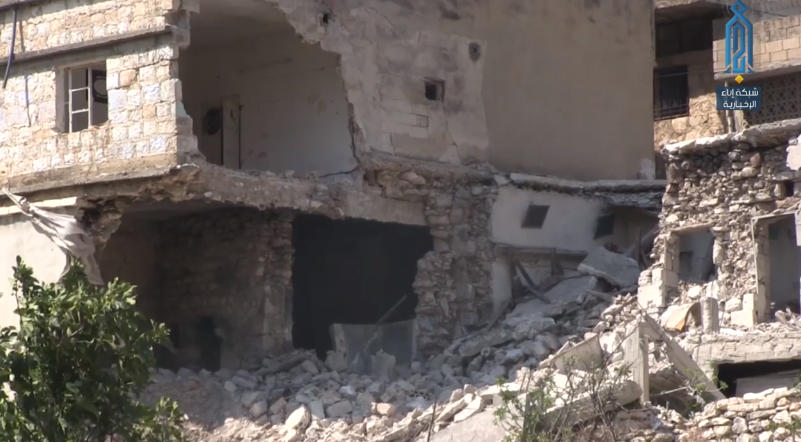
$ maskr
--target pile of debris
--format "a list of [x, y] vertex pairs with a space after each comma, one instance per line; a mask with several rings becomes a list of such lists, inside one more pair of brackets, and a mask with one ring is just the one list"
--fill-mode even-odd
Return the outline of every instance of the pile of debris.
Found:
[[[614, 400], [617, 407], [632, 404], [647, 396], [648, 382], [634, 376], [612, 382], [614, 371], [629, 361], [645, 358], [645, 378], [670, 366], [668, 360], [676, 345], [638, 307], [634, 293], [640, 272], [637, 261], [602, 248], [592, 252], [578, 268], [579, 275], [564, 278], [543, 293], [535, 291], [531, 297], [514, 299], [509, 305], [511, 312], [497, 317], [483, 330], [457, 340], [448, 349], [424, 362], [413, 362], [410, 367], [385, 367], [381, 376], [360, 374], [334, 351], [323, 363], [311, 353], [300, 351], [264, 361], [259, 369], [234, 371], [223, 369], [217, 372], [180, 370], [177, 374], [166, 370], [155, 371], [147, 397], [151, 400], [164, 394], [177, 400], [189, 418], [187, 429], [194, 441], [240, 440], [339, 441], [409, 442], [480, 414], [487, 414], [501, 404], [501, 391], [525, 393], [530, 377], [548, 375], [558, 387], [553, 413], [586, 399], [582, 392], [560, 393], [574, 379], [590, 372], [590, 367], [570, 365], [577, 361], [602, 360], [610, 377], [596, 386]], [[625, 424], [631, 440], [672, 440], [678, 433], [677, 419], [666, 411], [651, 407], [642, 410], [620, 411], [617, 419]], [[638, 343], [625, 349], [636, 325], [644, 320], [653, 338], [646, 355], [641, 352], [640, 333], [633, 337]], [[593, 419], [599, 410], [583, 409], [576, 419]], [[508, 379], [499, 387], [498, 378]]]

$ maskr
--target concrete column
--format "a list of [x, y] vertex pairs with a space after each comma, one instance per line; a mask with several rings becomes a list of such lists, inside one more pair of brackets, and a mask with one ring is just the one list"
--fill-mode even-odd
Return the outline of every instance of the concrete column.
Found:
[[626, 335], [627, 337], [623, 344], [624, 360], [628, 366], [632, 373], [632, 378], [642, 391], [640, 399], [642, 404], [649, 402], [649, 374], [648, 343], [647, 338], [642, 332], [640, 323], [638, 323], [628, 327]]

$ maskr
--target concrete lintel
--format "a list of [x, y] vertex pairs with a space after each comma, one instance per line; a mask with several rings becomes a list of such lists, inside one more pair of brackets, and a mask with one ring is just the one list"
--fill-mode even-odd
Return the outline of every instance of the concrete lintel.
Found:
[[671, 230], [669, 233], [678, 235], [691, 233], [713, 229], [714, 225], [713, 223], [701, 223], [699, 224], [695, 224], [684, 226], [679, 227]]
[[667, 185], [667, 180], [608, 180], [582, 181], [570, 180], [552, 177], [513, 173], [508, 175], [508, 180], [516, 185], [540, 186], [555, 189], [559, 189], [567, 191], [595, 191], [618, 192], [633, 192], [653, 190], [658, 190], [663, 191]]
[[770, 224], [777, 221], [789, 216], [795, 216], [796, 212], [794, 211], [788, 211], [786, 212], [776, 213], [764, 215], [754, 216], [751, 218], [753, 225], [760, 224]]
[[196, 199], [200, 197], [215, 202], [238, 204], [266, 209], [286, 209], [325, 215], [334, 218], [348, 217], [413, 225], [428, 225], [422, 202], [398, 200], [363, 191], [349, 184], [337, 184], [329, 185], [302, 179], [280, 177], [273, 174], [254, 175], [209, 164], [198, 165], [197, 179], [189, 184], [185, 192], [185, 199]]

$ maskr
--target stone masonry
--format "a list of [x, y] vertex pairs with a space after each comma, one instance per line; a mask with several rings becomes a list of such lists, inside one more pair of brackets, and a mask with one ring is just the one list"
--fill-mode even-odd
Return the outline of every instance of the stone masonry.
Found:
[[264, 354], [283, 352], [291, 342], [285, 342], [288, 322], [284, 307], [290, 285], [292, 258], [291, 233], [291, 218], [288, 214], [242, 209], [228, 209], [208, 214], [195, 215], [159, 223], [159, 263], [161, 280], [159, 298], [161, 302], [160, 312], [170, 312], [160, 320], [166, 322], [208, 316], [214, 317], [223, 335], [223, 366], [251, 366], [259, 362]]
[[[737, 325], [749, 327], [767, 319], [764, 288], [757, 285], [757, 266], [762, 264], [764, 256], [760, 259], [759, 236], [754, 234], [752, 223], [759, 216], [787, 212], [798, 201], [795, 196], [786, 194], [784, 182], [797, 179], [797, 173], [786, 166], [788, 142], [799, 134], [797, 119], [786, 122], [752, 128], [742, 132], [669, 145], [664, 149], [669, 183], [664, 197], [660, 225], [662, 232], [655, 242], [654, 253], [658, 263], [641, 276], [640, 298], [643, 305], [653, 309], [662, 309], [681, 295], [683, 301], [712, 297], [720, 303], [722, 325]], [[681, 236], [694, 231], [709, 231], [714, 236], [713, 259], [717, 274], [717, 279], [704, 285], [687, 285], [678, 279], [679, 265], [678, 246]]]
[[[0, 149], [0, 179], [10, 179], [14, 187], [36, 184], [39, 189], [108, 180], [108, 176], [122, 174], [133, 176], [150, 173], [177, 165], [179, 145], [185, 146], [193, 140], [179, 135], [176, 122], [181, 91], [177, 73], [178, 44], [169, 31], [170, 17], [180, 10], [180, 2], [169, 0], [69, 2], [49, 2], [19, 7], [14, 69], [3, 94], [0, 127], [2, 142]], [[63, 71], [52, 67], [96, 62], [106, 60], [109, 124], [93, 127], [79, 133], [66, 133], [62, 122], [65, 93], [57, 84], [63, 80]], [[13, 27], [13, 10], [3, 11], [0, 34], [5, 42], [10, 41]], [[45, 64], [37, 58], [36, 52], [53, 51]], [[0, 58], [9, 56], [9, 45], [1, 45]], [[109, 46], [109, 42], [119, 42], [117, 46]]]

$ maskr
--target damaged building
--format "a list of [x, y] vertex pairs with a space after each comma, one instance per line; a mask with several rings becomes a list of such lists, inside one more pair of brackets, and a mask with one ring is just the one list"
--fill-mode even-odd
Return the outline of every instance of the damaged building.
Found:
[[[651, 88], [653, 11], [650, 2], [428, 2], [372, 1], [367, 3], [267, 0], [32, 1], [0, 1], [0, 59], [6, 68], [0, 113], [0, 185], [40, 209], [76, 217], [90, 235], [103, 281], [119, 278], [136, 285], [138, 305], [147, 316], [168, 324], [177, 352], [158, 355], [163, 367], [241, 368], [293, 348], [347, 352], [360, 348], [377, 322], [385, 329], [379, 346], [401, 361], [437, 352], [458, 337], [484, 326], [514, 297], [518, 278], [544, 283], [553, 273], [571, 274], [588, 253], [601, 246], [629, 254], [648, 266], [648, 253], [639, 246], [654, 235], [664, 182], [655, 180], [650, 126], [646, 121]], [[65, 253], [9, 198], [0, 209], [0, 320], [13, 321], [8, 281], [15, 256], [20, 255], [44, 280], [56, 280], [64, 269]], [[602, 113], [586, 103], [618, 103]], [[532, 46], [531, 41], [560, 42]]]
[[[801, 64], [801, 9], [796, 2], [784, 0], [765, 2], [744, 1], [748, 9], [744, 14], [753, 24], [753, 53], [755, 73], [746, 75], [742, 85], [761, 87], [765, 98], [762, 109], [748, 113], [741, 110], [721, 111], [716, 110], [715, 87], [734, 82], [736, 75], [725, 72], [725, 26], [734, 14], [729, 9], [734, 1], [706, 0], [656, 0], [655, 5], [655, 66], [653, 73], [654, 146], [657, 154], [663, 145], [740, 131], [751, 126], [801, 117], [801, 111], [794, 101], [801, 79], [798, 69]], [[657, 175], [664, 178], [664, 166], [661, 162], [661, 156], [657, 156]]]
[[798, 216], [799, 204], [798, 140], [801, 124], [797, 118], [753, 127], [740, 132], [666, 145], [664, 152], [669, 183], [663, 201], [659, 235], [654, 245], [655, 265], [640, 276], [638, 302], [653, 315], [660, 315], [665, 328], [682, 336], [684, 346], [704, 369], [722, 381], [728, 395], [740, 397], [767, 389], [791, 386], [801, 373], [801, 350], [797, 343], [801, 335], [798, 325], [800, 292]]

